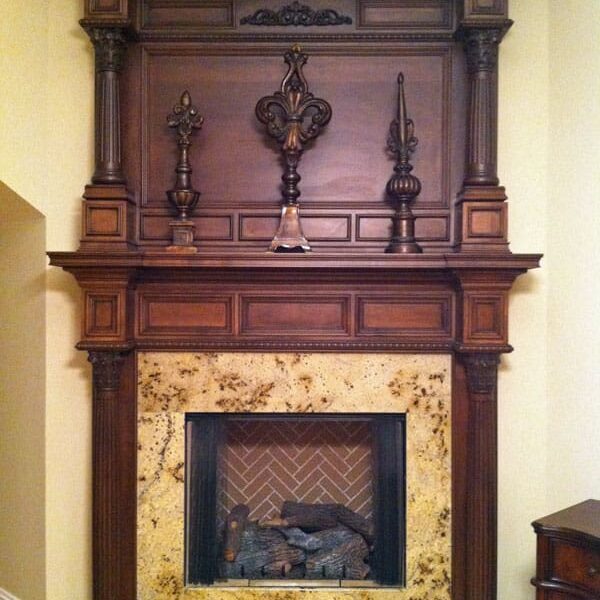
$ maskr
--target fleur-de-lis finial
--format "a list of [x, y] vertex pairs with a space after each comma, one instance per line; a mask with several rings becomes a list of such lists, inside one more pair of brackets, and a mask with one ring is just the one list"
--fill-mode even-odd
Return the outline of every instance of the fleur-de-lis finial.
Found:
[[271, 250], [311, 250], [302, 233], [298, 216], [298, 199], [300, 195], [298, 184], [301, 178], [296, 170], [305, 145], [310, 140], [317, 137], [332, 115], [331, 106], [325, 100], [315, 97], [309, 91], [308, 84], [303, 73], [303, 67], [309, 58], [296, 43], [284, 54], [284, 59], [288, 66], [288, 73], [284, 76], [279, 90], [272, 95], [263, 97], [257, 104], [255, 109], [258, 120], [265, 124], [269, 135], [281, 143], [281, 149], [284, 156], [286, 167], [282, 179], [284, 185], [282, 194], [284, 203], [280, 227], [271, 246]]
[[194, 129], [201, 129], [204, 119], [199, 113], [198, 110], [192, 103], [191, 96], [187, 90], [183, 92], [180, 99], [180, 103], [175, 105], [171, 114], [167, 118], [168, 127], [177, 128], [177, 133], [179, 137], [178, 144], [190, 144], [189, 138]]
[[193, 240], [194, 223], [188, 219], [199, 201], [200, 193], [193, 188], [191, 181], [192, 169], [189, 158], [189, 148], [191, 144], [191, 136], [194, 130], [200, 129], [203, 123], [203, 118], [193, 104], [189, 93], [186, 89], [181, 96], [179, 103], [174, 106], [167, 118], [167, 123], [170, 128], [176, 129], [179, 152], [178, 162], [175, 169], [176, 177], [175, 187], [166, 192], [169, 200], [178, 211], [178, 220], [170, 222], [173, 232], [173, 245], [167, 248], [171, 251], [186, 251], [191, 252], [196, 250], [192, 244]]

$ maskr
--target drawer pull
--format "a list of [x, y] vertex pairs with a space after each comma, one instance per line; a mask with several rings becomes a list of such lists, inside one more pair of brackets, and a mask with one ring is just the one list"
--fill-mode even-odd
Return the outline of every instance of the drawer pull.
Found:
[[591, 566], [588, 570], [588, 574], [590, 577], [594, 577], [599, 574], [599, 569], [594, 566]]

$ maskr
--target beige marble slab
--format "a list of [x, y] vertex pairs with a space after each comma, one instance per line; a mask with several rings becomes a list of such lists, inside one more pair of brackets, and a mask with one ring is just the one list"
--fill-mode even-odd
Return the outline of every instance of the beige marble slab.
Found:
[[[286, 353], [139, 353], [138, 369], [138, 600], [177, 600], [185, 598], [207, 600], [299, 600], [308, 596], [313, 600], [377, 600], [387, 598], [402, 600], [450, 600], [451, 524], [450, 430], [451, 358], [447, 355]], [[228, 587], [186, 588], [183, 583], [184, 547], [184, 421], [186, 412], [365, 413], [407, 413], [407, 587], [402, 589], [322, 589], [232, 588]]]

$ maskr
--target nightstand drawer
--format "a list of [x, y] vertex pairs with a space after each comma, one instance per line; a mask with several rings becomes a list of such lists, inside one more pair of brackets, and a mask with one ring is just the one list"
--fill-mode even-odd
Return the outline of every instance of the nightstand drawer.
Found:
[[563, 582], [576, 585], [584, 588], [592, 592], [600, 594], [600, 555], [596, 552], [586, 548], [572, 545], [562, 542], [555, 541], [553, 545], [553, 556], [552, 567], [553, 575], [552, 579], [557, 579]]
[[589, 500], [538, 520], [532, 524], [537, 535], [537, 564], [536, 577], [532, 579], [532, 583], [537, 589], [536, 600], [600, 600], [600, 500]]

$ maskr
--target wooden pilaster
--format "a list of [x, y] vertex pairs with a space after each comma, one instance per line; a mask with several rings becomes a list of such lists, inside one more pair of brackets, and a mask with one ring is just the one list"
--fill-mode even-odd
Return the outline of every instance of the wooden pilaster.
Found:
[[95, 600], [124, 600], [134, 597], [135, 582], [131, 580], [132, 566], [135, 555], [134, 517], [135, 513], [135, 471], [135, 452], [131, 442], [135, 439], [134, 399], [131, 395], [134, 359], [133, 355], [107, 350], [94, 350], [89, 352], [89, 360], [93, 368], [93, 417], [92, 440], [93, 480], [93, 590]]
[[465, 592], [465, 600], [495, 600], [497, 591], [496, 576], [497, 536], [497, 404], [496, 400], [498, 353], [466, 353], [458, 356], [465, 368], [469, 398], [468, 405], [468, 424], [467, 429], [468, 447], [466, 477], [466, 518], [465, 573], [467, 584]]

